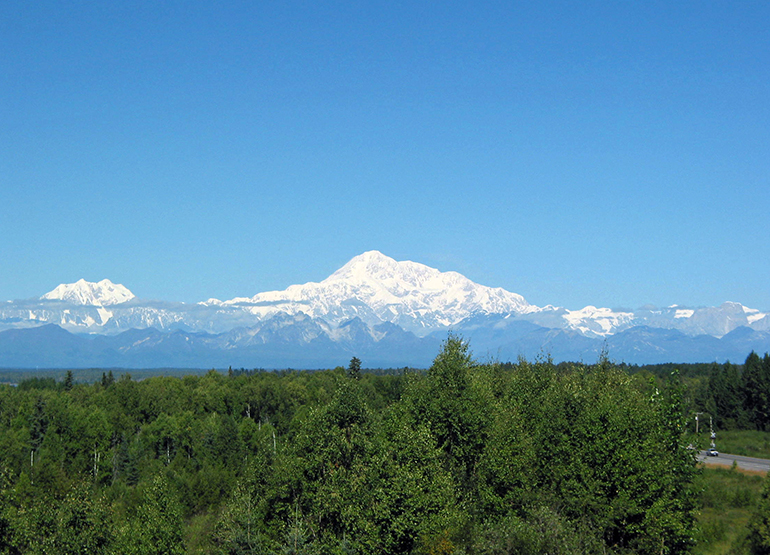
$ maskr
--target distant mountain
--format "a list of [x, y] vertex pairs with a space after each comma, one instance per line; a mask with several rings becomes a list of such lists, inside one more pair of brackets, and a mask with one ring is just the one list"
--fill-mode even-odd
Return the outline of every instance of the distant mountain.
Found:
[[213, 299], [204, 304], [215, 306], [238, 307], [262, 317], [279, 312], [294, 314], [300, 312], [326, 320], [334, 326], [355, 317], [370, 324], [390, 322], [423, 336], [436, 328], [446, 329], [472, 314], [479, 313], [525, 313], [533, 309], [520, 295], [496, 288], [479, 285], [455, 272], [442, 272], [424, 265], [410, 261], [398, 262], [377, 251], [370, 251], [354, 258], [322, 282], [294, 285], [285, 290], [261, 293], [249, 298], [238, 298], [223, 302]]
[[303, 315], [275, 315], [256, 328], [239, 328], [223, 334], [179, 331], [162, 332], [154, 328], [134, 329], [115, 335], [75, 335], [53, 324], [26, 329], [0, 331], [0, 367], [13, 368], [110, 367], [133, 368], [181, 367], [188, 368], [224, 368], [229, 366], [251, 368], [288, 368], [309, 369], [345, 366], [353, 356], [359, 356], [369, 367], [401, 367], [408, 366], [427, 367], [439, 349], [441, 340], [437, 338], [420, 338], [392, 324], [384, 324], [371, 328], [358, 319], [344, 323], [339, 329], [331, 330], [326, 323]]
[[76, 305], [107, 306], [126, 302], [136, 297], [126, 288], [120, 284], [113, 284], [110, 280], [105, 279], [97, 283], [91, 283], [82, 279], [72, 284], [62, 284], [40, 298], [44, 300], [58, 300], [68, 302]]
[[503, 360], [544, 355], [559, 360], [594, 361], [604, 347], [614, 359], [629, 362], [696, 362], [743, 358], [751, 350], [770, 351], [770, 315], [729, 301], [718, 307], [645, 307], [635, 310], [615, 310], [590, 306], [578, 310], [530, 304], [519, 294], [477, 284], [455, 272], [443, 272], [415, 262], [393, 260], [376, 250], [355, 257], [325, 280], [223, 301], [213, 299], [195, 304], [141, 300], [122, 285], [108, 281], [61, 284], [38, 299], [11, 301], [0, 305], [0, 366], [172, 366], [323, 367], [343, 364], [355, 355], [371, 366], [427, 366], [450, 328], [465, 336], [478, 356]]

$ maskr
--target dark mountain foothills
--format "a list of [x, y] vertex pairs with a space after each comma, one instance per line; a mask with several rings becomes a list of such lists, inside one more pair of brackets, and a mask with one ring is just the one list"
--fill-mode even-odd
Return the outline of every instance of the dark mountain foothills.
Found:
[[[322, 320], [300, 315], [279, 314], [253, 327], [234, 329], [225, 333], [213, 334], [181, 330], [161, 331], [154, 328], [132, 329], [115, 335], [73, 334], [54, 324], [0, 332], [0, 367], [31, 368], [37, 367], [60, 368], [105, 367], [143, 368], [154, 367], [207, 368], [239, 367], [256, 368], [330, 368], [354, 355], [364, 358], [371, 367], [427, 367], [447, 332], [440, 331], [421, 338], [391, 322], [370, 326], [356, 317], [333, 329]], [[707, 335], [689, 336], [677, 330], [636, 326], [603, 338], [587, 337], [574, 330], [546, 328], [527, 321], [496, 315], [480, 315], [461, 321], [454, 329], [471, 342], [477, 357], [502, 361], [549, 356], [555, 361], [595, 362], [603, 351], [613, 360], [632, 364], [685, 363], [740, 360], [750, 351], [770, 352], [770, 332], [740, 327], [720, 338]]]

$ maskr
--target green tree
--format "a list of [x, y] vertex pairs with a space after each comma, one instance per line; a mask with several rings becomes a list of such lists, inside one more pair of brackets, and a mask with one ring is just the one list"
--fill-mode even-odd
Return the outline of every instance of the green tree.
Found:
[[6, 555], [14, 552], [13, 531], [13, 508], [11, 496], [11, 479], [9, 470], [6, 467], [0, 466], [0, 555]]
[[368, 483], [372, 502], [370, 519], [376, 526], [378, 537], [378, 551], [384, 553], [412, 553], [417, 549], [434, 547], [446, 538], [447, 531], [455, 529], [461, 515], [455, 484], [451, 473], [444, 468], [445, 454], [438, 446], [428, 424], [418, 420], [413, 412], [401, 404], [397, 404], [388, 410], [374, 441], [378, 448], [374, 458]]
[[110, 370], [109, 373], [102, 373], [101, 384], [102, 386], [106, 388], [112, 385], [115, 381], [114, 376], [112, 370]]
[[29, 440], [31, 449], [34, 451], [38, 450], [43, 441], [45, 434], [47, 430], [49, 421], [46, 412], [46, 402], [43, 397], [39, 397], [35, 402], [34, 411], [29, 420]]
[[757, 430], [766, 430], [770, 425], [770, 358], [766, 354], [764, 362], [753, 350], [748, 356], [744, 364], [743, 377], [743, 386], [746, 411], [749, 419]]
[[124, 553], [135, 555], [181, 555], [185, 553], [185, 547], [183, 541], [183, 525], [179, 501], [163, 475], [157, 475], [149, 485], [138, 508], [135, 516], [131, 521], [125, 535], [122, 539], [122, 548]]
[[744, 421], [744, 392], [742, 380], [738, 367], [728, 362], [722, 365], [715, 365], [710, 374], [708, 387], [714, 401], [715, 415], [715, 425], [721, 429], [728, 429], [741, 426]]
[[421, 405], [426, 420], [431, 423], [431, 428], [439, 447], [444, 451], [449, 469], [454, 473], [459, 484], [463, 484], [467, 488], [476, 463], [482, 452], [486, 438], [487, 404], [480, 393], [472, 384], [471, 371], [475, 364], [469, 350], [469, 345], [461, 337], [450, 334], [429, 370], [424, 399], [417, 400], [417, 406]]
[[759, 502], [756, 507], [748, 524], [749, 538], [749, 544], [751, 548], [751, 553], [755, 555], [770, 555], [770, 477], [765, 478]]
[[69, 391], [73, 388], [74, 382], [73, 372], [71, 370], [67, 370], [64, 381], [63, 382], [63, 388], [65, 391]]
[[286, 527], [283, 541], [280, 546], [282, 555], [317, 555], [320, 551], [317, 541], [295, 505], [293, 517]]
[[256, 493], [257, 485], [253, 483], [253, 479], [244, 481], [238, 484], [226, 505], [215, 527], [214, 538], [221, 554], [226, 555], [254, 555], [268, 552], [270, 543], [264, 529], [265, 512], [264, 507]]
[[87, 483], [81, 482], [75, 484], [62, 501], [58, 511], [57, 525], [56, 552], [63, 555], [67, 554], [78, 555], [83, 553], [96, 554], [106, 554], [111, 552], [115, 534], [110, 512], [105, 500], [99, 496], [93, 495]]
[[353, 357], [350, 361], [347, 371], [347, 376], [352, 379], [358, 380], [360, 379], [361, 365], [361, 361], [357, 357]]

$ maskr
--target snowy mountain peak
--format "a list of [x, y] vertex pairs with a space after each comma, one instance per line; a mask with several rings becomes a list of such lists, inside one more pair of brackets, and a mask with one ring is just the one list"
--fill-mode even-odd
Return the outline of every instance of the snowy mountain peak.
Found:
[[114, 305], [126, 302], [134, 298], [134, 294], [121, 284], [114, 284], [110, 280], [105, 279], [97, 283], [87, 281], [81, 279], [75, 283], [69, 284], [61, 284], [41, 297], [42, 300], [60, 300], [79, 305], [100, 306]]
[[409, 261], [397, 261], [375, 250], [358, 255], [319, 284], [329, 286], [343, 282], [348, 286], [365, 287], [373, 288], [399, 299], [409, 295], [426, 295], [446, 294], [461, 302], [470, 296], [492, 292], [498, 295], [503, 294], [516, 306], [510, 310], [517, 311], [529, 306], [521, 296], [499, 288], [495, 289], [477, 284], [457, 272], [452, 271], [444, 272], [420, 263]]
[[503, 289], [483, 286], [475, 283], [456, 272], [443, 272], [425, 265], [409, 261], [397, 261], [377, 251], [369, 251], [355, 257], [320, 283], [311, 282], [303, 285], [292, 285], [287, 290], [261, 293], [250, 299], [233, 299], [222, 304], [241, 304], [247, 300], [254, 314], [266, 315], [277, 310], [293, 313], [301, 311], [315, 318], [322, 318], [336, 325], [357, 316], [370, 325], [386, 322], [394, 323], [418, 334], [454, 325], [474, 313], [524, 313], [533, 309], [521, 296]]
[[375, 275], [387, 272], [391, 273], [397, 269], [400, 263], [376, 250], [372, 250], [363, 253], [353, 258], [342, 267], [331, 275], [328, 279], [343, 279], [352, 276], [359, 275]]
[[[339, 281], [362, 283], [363, 282], [397, 282], [414, 287], [420, 287], [423, 283], [441, 275], [440, 271], [421, 264], [408, 261], [399, 262], [373, 249], [355, 257], [321, 283], [329, 283]], [[461, 276], [453, 272], [448, 273]]]

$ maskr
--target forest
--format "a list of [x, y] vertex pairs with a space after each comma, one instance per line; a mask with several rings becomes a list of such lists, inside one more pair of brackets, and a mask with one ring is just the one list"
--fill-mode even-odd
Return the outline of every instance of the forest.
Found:
[[[765, 429], [770, 423], [770, 401], [756, 392], [770, 392], [770, 358], [751, 354], [744, 365], [712, 365], [684, 379], [675, 372], [630, 369], [601, 357], [596, 364], [555, 364], [547, 358], [511, 363], [477, 362], [463, 338], [449, 334], [428, 371], [365, 372], [355, 356], [347, 366], [325, 371], [235, 371], [137, 380], [105, 371], [96, 383], [77, 383], [69, 372], [65, 379], [29, 378], [16, 387], [0, 386], [0, 554], [204, 554], [345, 554], [362, 553], [478, 554], [687, 553], [694, 547], [699, 496], [691, 420], [693, 411], [710, 410], [720, 424]], [[766, 520], [756, 520], [754, 542], [760, 552]]]

